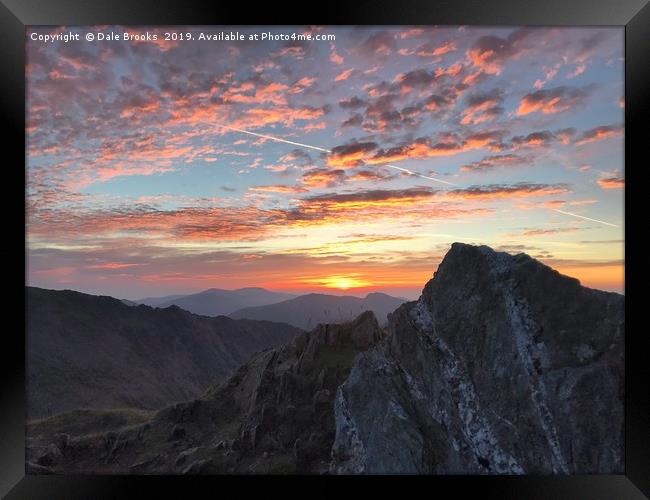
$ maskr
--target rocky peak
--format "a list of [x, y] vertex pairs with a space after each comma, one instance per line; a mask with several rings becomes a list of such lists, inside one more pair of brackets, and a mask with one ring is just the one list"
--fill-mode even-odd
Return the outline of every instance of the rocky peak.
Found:
[[582, 287], [577, 280], [562, 275], [525, 254], [511, 255], [485, 247], [454, 243], [431, 280], [427, 283], [419, 300], [402, 305], [389, 317], [388, 338], [358, 358], [347, 380], [339, 389], [336, 400], [337, 433], [333, 453], [333, 472], [480, 474], [485, 473], [615, 473], [623, 470], [623, 296]]

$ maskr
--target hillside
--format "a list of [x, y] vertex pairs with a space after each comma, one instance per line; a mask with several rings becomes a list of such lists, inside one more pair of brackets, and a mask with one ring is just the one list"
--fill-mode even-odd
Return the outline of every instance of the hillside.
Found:
[[33, 419], [76, 408], [114, 408], [125, 407], [156, 409], [168, 404], [197, 397], [211, 384], [224, 379], [257, 351], [283, 344], [291, 340], [300, 331], [290, 325], [244, 320], [235, 320], [225, 317], [208, 318], [192, 314], [177, 307], [157, 309], [146, 306], [129, 306], [114, 298], [93, 296], [71, 291], [55, 291], [27, 287], [27, 396], [29, 417]]

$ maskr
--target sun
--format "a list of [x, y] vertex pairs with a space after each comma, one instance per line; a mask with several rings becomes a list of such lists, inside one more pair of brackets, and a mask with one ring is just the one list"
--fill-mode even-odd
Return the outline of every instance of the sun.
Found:
[[330, 285], [330, 286], [341, 289], [346, 290], [351, 288], [355, 286], [354, 285], [353, 281], [347, 278], [339, 278], [334, 280], [333, 280]]
[[321, 285], [329, 288], [333, 288], [343, 290], [347, 290], [351, 289], [356, 288], [366, 287], [371, 285], [371, 283], [367, 281], [354, 276], [338, 275], [334, 276], [330, 276], [323, 278], [319, 280]]

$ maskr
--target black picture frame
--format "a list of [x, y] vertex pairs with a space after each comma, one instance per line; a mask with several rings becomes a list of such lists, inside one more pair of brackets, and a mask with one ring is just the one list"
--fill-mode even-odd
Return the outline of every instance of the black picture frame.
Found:
[[7, 282], [7, 294], [16, 297], [17, 306], [6, 306], [5, 315], [18, 319], [14, 327], [5, 329], [3, 339], [4, 352], [0, 420], [0, 493], [8, 498], [123, 498], [131, 495], [152, 496], [158, 493], [186, 495], [198, 485], [209, 488], [210, 495], [225, 494], [225, 483], [240, 492], [262, 483], [263, 493], [286, 496], [293, 492], [313, 497], [338, 495], [355, 482], [387, 495], [408, 494], [406, 481], [414, 481], [413, 487], [436, 496], [452, 490], [457, 498], [471, 492], [483, 498], [552, 499], [635, 499], [650, 496], [650, 406], [646, 382], [650, 379], [642, 319], [630, 311], [631, 305], [641, 302], [633, 294], [641, 279], [638, 271], [641, 260], [630, 256], [639, 252], [634, 231], [626, 234], [625, 257], [626, 319], [625, 475], [604, 476], [510, 476], [344, 477], [319, 479], [317, 488], [308, 485], [313, 478], [195, 477], [191, 479], [179, 477], [69, 476], [26, 476], [24, 454], [25, 401], [24, 392], [24, 317], [19, 311], [25, 295], [12, 293], [25, 283], [25, 243], [24, 190], [25, 123], [24, 102], [25, 27], [32, 25], [79, 25], [110, 24], [139, 25], [252, 25], [259, 24], [310, 25], [362, 24], [419, 25], [502, 25], [625, 26], [625, 157], [630, 168], [625, 169], [626, 226], [641, 219], [630, 208], [642, 186], [640, 168], [646, 168], [647, 161], [632, 167], [631, 158], [640, 157], [649, 111], [647, 90], [650, 86], [650, 7], [647, 0], [546, 0], [532, 3], [519, 0], [441, 0], [360, 1], [353, 4], [329, 2], [313, 6], [315, 13], [307, 13], [305, 4], [249, 3], [154, 0], [115, 0], [91, 3], [83, 0], [0, 0], [0, 115], [6, 127], [4, 212], [5, 240], [5, 270], [14, 270], [11, 287]]

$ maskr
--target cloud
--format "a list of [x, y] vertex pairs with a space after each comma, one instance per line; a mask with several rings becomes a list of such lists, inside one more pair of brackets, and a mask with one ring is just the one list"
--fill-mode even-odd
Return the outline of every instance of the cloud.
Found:
[[370, 153], [377, 150], [378, 146], [375, 142], [352, 142], [344, 145], [334, 147], [328, 157], [327, 160], [328, 165], [334, 167], [350, 168], [364, 164]]
[[392, 190], [388, 189], [382, 190], [371, 190], [348, 193], [338, 193], [313, 196], [305, 199], [308, 203], [316, 204], [320, 203], [326, 205], [348, 205], [372, 203], [391, 203], [391, 204], [424, 199], [431, 199], [437, 192], [432, 188], [417, 188], [400, 189]]
[[407, 56], [414, 55], [425, 58], [436, 58], [456, 50], [456, 46], [452, 41], [448, 41], [441, 44], [430, 42], [422, 44], [415, 48], [411, 49], [405, 48], [399, 50], [399, 54]]
[[317, 82], [316, 78], [312, 77], [303, 77], [294, 84], [288, 91], [291, 94], [298, 94], [303, 92], [307, 89], [313, 86]]
[[602, 125], [585, 131], [576, 139], [575, 144], [578, 145], [582, 145], [613, 137], [621, 136], [623, 132], [623, 127], [619, 125]]
[[229, 87], [221, 96], [222, 101], [226, 103], [233, 103], [254, 104], [258, 105], [268, 103], [281, 106], [287, 105], [286, 94], [289, 89], [288, 85], [282, 83], [272, 82], [264, 84], [259, 86], [255, 86], [249, 81], [238, 87]]
[[312, 163], [312, 158], [307, 152], [302, 149], [294, 149], [280, 158], [281, 161], [285, 163], [298, 163], [302, 165], [308, 165]]
[[342, 122], [341, 125], [342, 128], [349, 127], [359, 127], [363, 125], [363, 123], [364, 119], [362, 115], [358, 113], [355, 113]]
[[478, 161], [468, 164], [463, 165], [461, 168], [462, 171], [485, 171], [506, 166], [514, 166], [529, 165], [533, 163], [533, 161], [530, 157], [513, 154], [505, 154], [501, 155], [494, 155], [485, 157]]
[[572, 233], [577, 231], [581, 228], [573, 227], [564, 227], [562, 228], [542, 228], [528, 229], [518, 233], [513, 233], [512, 236], [540, 236], [558, 234], [568, 233]]
[[343, 99], [339, 101], [339, 106], [344, 109], [356, 109], [367, 106], [367, 102], [357, 96], [351, 96], [353, 97]]
[[401, 111], [396, 108], [395, 104], [399, 97], [397, 94], [387, 94], [378, 97], [368, 103], [365, 112], [363, 126], [367, 131], [379, 131], [383, 132], [390, 131], [396, 131], [406, 127], [413, 127], [416, 123], [415, 117], [418, 113], [418, 109], [413, 107], [408, 107], [401, 110]]
[[344, 81], [350, 78], [354, 72], [354, 68], [351, 68], [344, 70], [337, 75], [334, 79], [336, 82], [343, 81]]
[[438, 201], [439, 192], [429, 187], [415, 187], [403, 189], [375, 189], [340, 193], [331, 193], [306, 197], [298, 200], [296, 208], [288, 211], [286, 217], [289, 223], [298, 227], [329, 224], [338, 224], [344, 222], [375, 221], [388, 216], [393, 220], [419, 220], [423, 217], [430, 219], [443, 219], [487, 216], [493, 213], [493, 209], [481, 207], [469, 207], [462, 205], [456, 205], [442, 198]]
[[401, 87], [402, 93], [405, 93], [414, 88], [419, 89], [430, 87], [437, 79], [441, 78], [441, 74], [436, 74], [436, 71], [428, 71], [424, 69], [416, 69], [400, 75], [398, 75], [397, 80]]
[[436, 111], [445, 109], [451, 107], [455, 104], [456, 100], [456, 94], [452, 95], [448, 95], [432, 94], [423, 101], [422, 105], [425, 110], [430, 111]]
[[309, 191], [301, 186], [288, 185], [274, 184], [276, 185], [255, 186], [249, 187], [248, 190], [252, 192], [273, 193], [301, 193]]
[[526, 94], [522, 99], [516, 114], [520, 116], [526, 115], [535, 112], [540, 112], [544, 114], [552, 114], [569, 111], [584, 104], [587, 98], [590, 94], [593, 88], [592, 86], [578, 88], [572, 87], [561, 86], [553, 88], [534, 91], [536, 92]]
[[503, 113], [505, 109], [500, 105], [503, 101], [503, 92], [496, 88], [490, 91], [482, 93], [478, 93], [470, 95], [467, 100], [467, 105], [462, 114], [461, 124], [466, 125], [476, 125], [493, 120]]
[[529, 202], [517, 203], [516, 207], [523, 210], [540, 209], [540, 208], [547, 209], [556, 209], [564, 207], [568, 202], [564, 200], [547, 200], [543, 201]]
[[346, 179], [345, 171], [341, 169], [336, 169], [322, 168], [309, 171], [303, 175], [302, 180], [303, 184], [313, 188], [332, 187], [341, 183]]
[[333, 64], [340, 65], [344, 63], [344, 58], [336, 52], [336, 50], [335, 46], [332, 42], [330, 45], [330, 50], [331, 50], [329, 59]]
[[478, 68], [485, 73], [499, 76], [505, 63], [509, 60], [519, 58], [526, 50], [524, 43], [531, 34], [531, 30], [526, 28], [521, 28], [513, 31], [506, 37], [500, 37], [492, 35], [482, 36], [468, 49], [467, 54], [468, 58], [474, 66]]
[[353, 181], [384, 181], [394, 179], [396, 176], [380, 170], [378, 168], [373, 170], [361, 170], [354, 173], [348, 177], [348, 180]]
[[391, 54], [396, 47], [396, 43], [395, 36], [388, 31], [383, 31], [373, 34], [360, 44], [357, 50], [359, 53], [367, 56], [376, 56], [385, 57]]
[[620, 177], [613, 176], [611, 177], [605, 177], [598, 179], [598, 185], [603, 189], [609, 190], [614, 189], [623, 189], [625, 186], [625, 182], [624, 178]]
[[355, 147], [351, 144], [341, 150], [337, 150], [337, 155], [328, 157], [328, 163], [333, 166], [346, 165], [350, 167], [366, 164], [378, 164], [394, 162], [409, 159], [420, 159], [438, 156], [449, 156], [472, 150], [485, 148], [497, 151], [502, 150], [500, 142], [504, 131], [487, 131], [469, 134], [464, 139], [456, 134], [439, 134], [436, 141], [426, 137], [421, 137], [409, 142], [405, 142], [397, 146], [385, 149], [379, 149], [376, 143], [363, 143], [363, 147]]
[[422, 216], [429, 219], [483, 216], [491, 214], [493, 210], [479, 207], [456, 206], [447, 202], [436, 203], [437, 190], [427, 187], [415, 187], [404, 189], [379, 189], [358, 191], [347, 193], [332, 193], [308, 197], [300, 200], [296, 209], [288, 213], [288, 218], [299, 225], [316, 225], [347, 222], [357, 222], [367, 220], [376, 220], [382, 217], [390, 217], [394, 220], [419, 220]]
[[422, 36], [425, 32], [426, 31], [422, 28], [410, 28], [402, 32], [398, 35], [402, 39], [407, 39]]
[[106, 237], [110, 240], [112, 236], [119, 233], [122, 241], [145, 239], [150, 242], [157, 240], [177, 240], [175, 239], [230, 241], [235, 240], [258, 239], [263, 235], [275, 224], [281, 224], [285, 220], [285, 213], [281, 210], [266, 210], [251, 206], [242, 208], [213, 206], [203, 207], [185, 207], [173, 210], [163, 210], [147, 205], [140, 204], [123, 207], [114, 207], [110, 209], [79, 210], [65, 209], [43, 211], [30, 215], [30, 235], [37, 240], [43, 236], [50, 241], [68, 241], [72, 237], [77, 243], [93, 241]]
[[496, 199], [512, 199], [532, 197], [539, 197], [570, 193], [569, 187], [564, 184], [539, 184], [522, 182], [515, 184], [495, 184], [474, 186], [464, 189], [458, 189], [450, 191], [445, 195], [455, 198], [487, 200]]
[[[330, 110], [326, 105], [321, 107], [310, 107], [312, 106], [298, 107], [250, 108], [244, 111], [242, 115], [230, 122], [232, 127], [247, 129], [261, 128], [267, 125], [278, 124], [282, 124], [289, 127], [293, 125], [295, 121], [305, 121], [314, 120], [322, 117]], [[209, 122], [206, 117], [202, 117], [200, 121], [205, 121]]]
[[98, 264], [87, 266], [87, 268], [91, 269], [114, 270], [118, 270], [131, 268], [140, 266], [143, 264], [132, 263], [110, 262]]
[[577, 131], [573, 128], [568, 128], [555, 131], [546, 130], [533, 132], [525, 136], [515, 136], [510, 139], [511, 146], [515, 149], [524, 148], [547, 148], [556, 143], [568, 144]]

